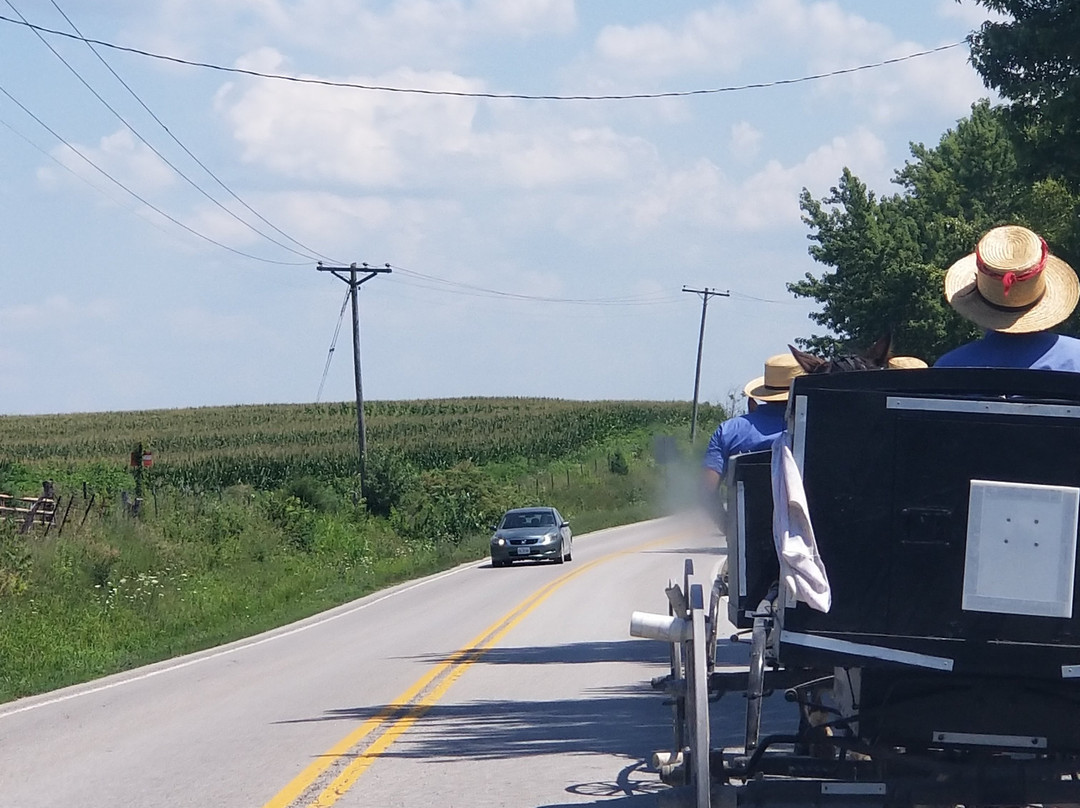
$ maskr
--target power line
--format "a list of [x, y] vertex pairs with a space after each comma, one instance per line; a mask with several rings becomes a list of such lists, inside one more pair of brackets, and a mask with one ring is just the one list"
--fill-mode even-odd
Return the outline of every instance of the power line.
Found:
[[161, 209], [114, 177], [65, 139], [2, 86], [0, 86], [0, 94], [4, 95], [78, 157], [111, 182], [147, 207], [187, 232], [217, 247], [249, 259], [278, 265], [297, 266], [307, 262], [286, 262], [261, 257], [236, 249], [198, 231]]
[[[356, 395], [359, 472], [362, 492], [366, 485], [366, 434], [362, 385], [360, 349], [359, 311], [357, 295], [360, 285], [374, 278], [379, 274], [388, 274], [393, 271], [389, 263], [381, 267], [372, 267], [365, 263], [359, 267], [355, 262], [346, 267], [324, 266], [320, 261], [317, 265], [318, 271], [328, 272], [348, 284], [348, 298], [351, 303], [355, 393]], [[367, 273], [362, 277], [357, 277], [360, 272]]]
[[[88, 40], [87, 47], [172, 140], [227, 193], [254, 216], [280, 235], [308, 252], [306, 257], [313, 256], [326, 259], [326, 256], [309, 247], [285, 232], [264, 217], [237, 194], [188, 148], [150, 108], [134, 90], [112, 67], [98, 52]], [[267, 236], [213, 200], [228, 213], [249, 228], [276, 244], [299, 255], [303, 255]], [[79, 29], [58, 4], [56, 0], [51, 0], [52, 4], [63, 17], [77, 35], [83, 36]]]
[[[107, 109], [141, 142], [146, 146], [171, 169], [193, 188], [222, 211], [248, 229], [278, 246], [302, 258], [313, 258], [311, 251], [303, 253], [262, 232], [221, 203], [169, 159], [151, 143], [80, 74], [40, 33], [35, 31], [39, 39], [99, 102]], [[176, 143], [227, 191], [232, 192], [175, 137], [163, 123], [132, 89], [97, 52], [91, 44], [86, 44], [102, 63]], [[52, 0], [54, 6], [77, 33], [78, 29], [57, 4], [56, 0]], [[13, 5], [12, 0], [5, 0], [8, 6], [25, 21], [26, 17]], [[245, 204], [236, 194], [232, 194], [241, 204]]]
[[[669, 305], [679, 301], [677, 296], [664, 293], [583, 298], [547, 296], [506, 291], [447, 279], [392, 265], [395, 274], [388, 278], [388, 282], [418, 288], [471, 297], [512, 300], [530, 302], [605, 307], [631, 307]], [[722, 295], [759, 303], [783, 305], [797, 305], [796, 301], [760, 297], [729, 289]], [[706, 290], [712, 295], [721, 294], [711, 290]], [[687, 289], [683, 291], [700, 291]]]
[[692, 445], [696, 436], [700, 375], [707, 307], [710, 298], [714, 296], [730, 297], [730, 291], [721, 292], [710, 288], [696, 289], [690, 288], [684, 285], [681, 291], [694, 293], [700, 295], [702, 299], [702, 305], [695, 374], [691, 422], [690, 441]]
[[321, 399], [321, 397], [331, 364], [332, 357], [336, 348], [336, 344], [339, 336], [346, 309], [349, 303], [351, 295], [351, 289], [346, 291], [339, 314], [339, 317], [329, 349], [327, 358], [315, 401], [317, 404]]
[[25, 26], [37, 31], [159, 60], [223, 72], [297, 83], [394, 93], [471, 98], [568, 101], [604, 101], [656, 99], [710, 95], [798, 84], [877, 68], [907, 61], [969, 44], [969, 38], [917, 52], [872, 63], [794, 78], [694, 90], [641, 93], [588, 95], [532, 94], [442, 90], [357, 83], [270, 73], [243, 68], [232, 67], [160, 54], [44, 27], [0, 15], [0, 21]]
[[731, 296], [737, 298], [757, 302], [784, 305], [798, 305], [797, 301], [792, 299], [788, 300], [778, 299], [764, 298], [735, 291], [731, 291]]
[[[395, 272], [422, 281], [418, 284], [412, 284], [421, 288], [438, 289], [448, 293], [479, 297], [549, 303], [595, 306], [647, 306], [673, 302], [675, 298], [667, 296], [631, 296], [588, 298], [578, 298], [545, 296], [505, 291], [441, 278], [406, 269], [396, 265], [391, 265]], [[396, 279], [392, 277], [391, 282]]]

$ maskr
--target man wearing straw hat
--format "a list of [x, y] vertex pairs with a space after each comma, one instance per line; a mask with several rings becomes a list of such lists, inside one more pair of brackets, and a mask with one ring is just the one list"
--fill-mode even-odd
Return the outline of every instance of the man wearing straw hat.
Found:
[[710, 510], [715, 502], [713, 498], [727, 469], [728, 461], [731, 455], [768, 449], [777, 436], [785, 429], [785, 414], [791, 380], [804, 373], [792, 354], [788, 352], [769, 357], [765, 362], [764, 375], [753, 379], [745, 385], [744, 392], [752, 404], [749, 412], [725, 421], [718, 426], [710, 440], [703, 461], [703, 501]]
[[1031, 230], [1014, 224], [993, 228], [980, 239], [974, 252], [955, 262], [948, 270], [945, 280], [945, 295], [951, 306], [964, 317], [985, 329], [983, 337], [947, 353], [937, 360], [934, 367], [1004, 367], [1058, 370], [1080, 372], [1080, 340], [1048, 331], [1069, 317], [1080, 298], [1080, 283], [1074, 270], [1064, 261], [1051, 254], [1045, 241]]

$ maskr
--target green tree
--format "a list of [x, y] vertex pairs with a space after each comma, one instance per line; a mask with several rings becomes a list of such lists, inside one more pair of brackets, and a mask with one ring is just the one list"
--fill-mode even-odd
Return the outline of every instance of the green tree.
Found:
[[468, 536], [487, 532], [513, 501], [514, 493], [511, 486], [499, 482], [467, 460], [450, 468], [423, 472], [414, 486], [409, 489], [398, 508], [394, 510], [392, 521], [399, 533], [413, 540], [425, 543], [456, 543]]
[[987, 21], [971, 37], [971, 61], [989, 87], [996, 89], [1008, 102], [1008, 117], [1022, 162], [1033, 178], [1055, 178], [1065, 182], [1072, 191], [1080, 190], [1080, 59], [1077, 44], [1080, 40], [1080, 6], [1073, 0], [977, 0], [978, 4], [1012, 18], [1004, 21]]
[[849, 344], [863, 348], [885, 333], [892, 333], [894, 353], [914, 354], [929, 361], [977, 334], [975, 327], [955, 314], [943, 299], [943, 275], [952, 262], [970, 252], [981, 234], [1000, 223], [1019, 223], [1030, 227], [1045, 236], [1056, 254], [1068, 259], [1076, 244], [1075, 217], [1078, 202], [1058, 180], [1031, 181], [1021, 167], [1001, 109], [983, 101], [973, 105], [971, 114], [943, 135], [936, 149], [913, 143], [912, 158], [893, 178], [902, 191], [879, 199], [848, 169], [827, 196], [817, 201], [804, 188], [800, 200], [804, 220], [811, 229], [811, 257], [831, 269], [788, 285], [794, 295], [814, 299], [823, 305], [810, 317], [832, 332], [800, 341], [817, 351], [834, 352]]

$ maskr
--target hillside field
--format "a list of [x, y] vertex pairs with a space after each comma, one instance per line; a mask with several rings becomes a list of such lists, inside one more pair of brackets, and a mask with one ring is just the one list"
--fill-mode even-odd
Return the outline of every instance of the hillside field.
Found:
[[[690, 406], [687, 402], [578, 402], [554, 399], [464, 398], [365, 404], [367, 447], [364, 481], [360, 480], [354, 404], [265, 405], [47, 416], [0, 416], [0, 493], [40, 496], [43, 480], [52, 482], [59, 501], [55, 523], [23, 530], [22, 519], [0, 520], [0, 702], [244, 637], [362, 596], [392, 583], [485, 556], [491, 526], [505, 508], [540, 503], [555, 505], [569, 517], [576, 533], [655, 516], [694, 503], [697, 462], [709, 434], [726, 413], [708, 404], [699, 407], [698, 446], [688, 446]], [[152, 466], [140, 470], [141, 505], [135, 510], [136, 478], [128, 460], [138, 445], [153, 456]]]

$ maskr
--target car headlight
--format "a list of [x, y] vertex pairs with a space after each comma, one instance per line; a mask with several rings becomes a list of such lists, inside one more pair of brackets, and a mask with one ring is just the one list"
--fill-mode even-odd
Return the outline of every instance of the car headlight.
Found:
[[554, 543], [558, 540], [559, 536], [559, 532], [553, 532], [545, 535], [541, 541], [545, 544], [550, 544]]
[[494, 545], [502, 547], [506, 545], [506, 540], [500, 536], [496, 535], [492, 537], [491, 542]]

